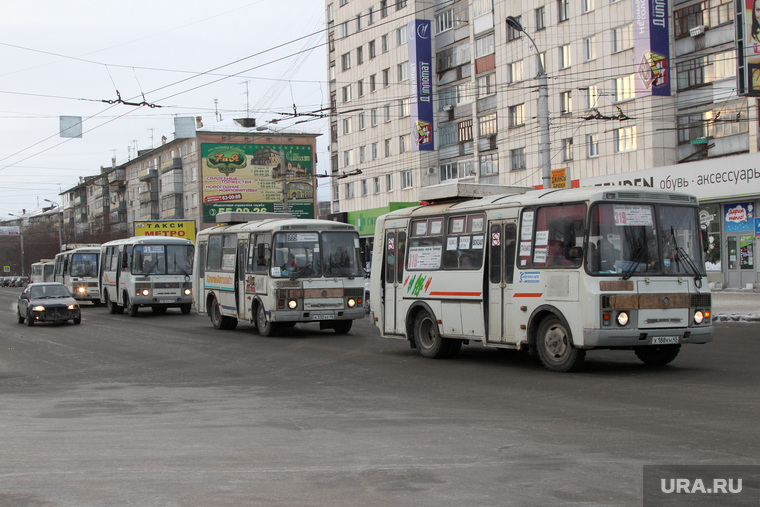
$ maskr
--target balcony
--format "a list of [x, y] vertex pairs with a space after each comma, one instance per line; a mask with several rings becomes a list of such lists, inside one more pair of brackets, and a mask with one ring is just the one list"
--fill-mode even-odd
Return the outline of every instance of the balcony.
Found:
[[158, 172], [155, 168], [142, 169], [138, 174], [138, 179], [141, 181], [148, 181], [157, 178]]
[[139, 194], [139, 201], [141, 204], [145, 204], [153, 202], [157, 202], [158, 198], [158, 191], [146, 191]]
[[109, 186], [113, 189], [122, 187], [126, 185], [126, 169], [116, 169], [108, 174], [108, 182]]
[[182, 157], [175, 157], [162, 163], [160, 167], [160, 174], [163, 174], [171, 170], [179, 169], [180, 171], [182, 168]]

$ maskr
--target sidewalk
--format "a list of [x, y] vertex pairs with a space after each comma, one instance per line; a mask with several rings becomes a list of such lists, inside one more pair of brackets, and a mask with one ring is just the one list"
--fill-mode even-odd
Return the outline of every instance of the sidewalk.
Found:
[[731, 321], [760, 322], [760, 290], [736, 289], [712, 290], [712, 312], [714, 321]]

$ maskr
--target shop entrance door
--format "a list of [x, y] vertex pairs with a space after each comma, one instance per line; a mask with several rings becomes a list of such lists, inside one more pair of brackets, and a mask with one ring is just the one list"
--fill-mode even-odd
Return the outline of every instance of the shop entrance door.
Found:
[[727, 287], [732, 288], [744, 288], [749, 284], [754, 284], [756, 280], [754, 265], [754, 235], [727, 235], [727, 244]]

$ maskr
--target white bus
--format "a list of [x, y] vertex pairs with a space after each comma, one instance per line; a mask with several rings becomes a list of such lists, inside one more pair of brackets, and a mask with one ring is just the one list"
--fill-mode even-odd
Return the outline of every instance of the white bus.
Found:
[[31, 272], [30, 279], [31, 283], [50, 282], [54, 282], [54, 269], [55, 263], [53, 259], [43, 259], [31, 265]]
[[57, 254], [54, 261], [54, 281], [64, 284], [72, 294], [74, 298], [80, 301], [89, 301], [96, 305], [100, 304], [97, 275], [100, 250], [99, 245], [91, 245], [72, 248]]
[[295, 219], [287, 215], [271, 213], [220, 213], [216, 221], [228, 223], [201, 231], [198, 235], [193, 277], [195, 305], [200, 313], [208, 313], [214, 327], [218, 329], [234, 329], [240, 319], [254, 324], [261, 335], [268, 336], [285, 327], [291, 327], [298, 323], [320, 322], [320, 329], [331, 329], [340, 334], [350, 332], [353, 320], [363, 317], [364, 276], [359, 256], [359, 240], [357, 230], [353, 225], [321, 220]]
[[[551, 371], [573, 371], [580, 366], [588, 349], [631, 349], [641, 361], [651, 365], [664, 365], [676, 358], [682, 344], [712, 341], [711, 295], [705, 283], [702, 240], [696, 197], [647, 189], [601, 187], [571, 190], [526, 190], [522, 187], [506, 194], [414, 207], [394, 211], [377, 219], [370, 289], [371, 316], [383, 336], [405, 339], [425, 357], [437, 358], [455, 355], [463, 343], [476, 340], [486, 347], [528, 349]], [[437, 196], [448, 195], [444, 187]]]
[[188, 239], [157, 236], [140, 236], [106, 242], [101, 247], [100, 284], [101, 296], [100, 301], [108, 306], [110, 314], [123, 313], [125, 308], [129, 316], [136, 316], [140, 307], [150, 307], [154, 313], [162, 313], [168, 308], [179, 308], [182, 314], [190, 314], [192, 307], [192, 284], [191, 279], [194, 250], [194, 243]]

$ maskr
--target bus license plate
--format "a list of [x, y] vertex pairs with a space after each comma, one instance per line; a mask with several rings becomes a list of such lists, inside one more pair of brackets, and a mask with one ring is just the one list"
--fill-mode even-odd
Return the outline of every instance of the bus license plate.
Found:
[[675, 344], [679, 343], [679, 336], [657, 336], [652, 338], [651, 343], [652, 345]]
[[334, 315], [327, 314], [329, 315], [314, 315], [312, 316], [312, 320], [334, 320]]
[[158, 302], [162, 304], [174, 303], [173, 302], [175, 301], [171, 299], [160, 299]]

